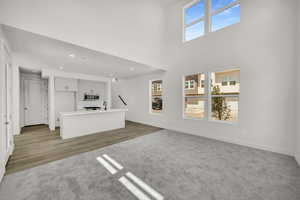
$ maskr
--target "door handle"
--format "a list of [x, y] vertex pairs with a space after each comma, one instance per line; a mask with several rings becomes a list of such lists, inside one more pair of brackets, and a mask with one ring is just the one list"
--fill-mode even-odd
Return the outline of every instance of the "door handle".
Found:
[[28, 110], [27, 106], [26, 108], [25, 106], [24, 110]]
[[5, 125], [9, 125], [9, 122], [5, 122]]

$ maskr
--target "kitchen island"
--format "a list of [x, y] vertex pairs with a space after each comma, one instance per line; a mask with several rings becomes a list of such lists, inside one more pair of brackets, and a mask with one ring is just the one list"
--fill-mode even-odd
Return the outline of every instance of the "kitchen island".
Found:
[[111, 109], [104, 111], [100, 110], [92, 111], [86, 111], [64, 112], [60, 113], [60, 134], [62, 139], [66, 139], [76, 137], [112, 130], [116, 129], [125, 128], [125, 114], [128, 109]]

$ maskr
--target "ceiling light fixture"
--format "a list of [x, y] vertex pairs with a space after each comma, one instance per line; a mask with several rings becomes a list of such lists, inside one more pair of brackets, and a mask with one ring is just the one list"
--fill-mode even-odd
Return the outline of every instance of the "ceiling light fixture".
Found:
[[130, 71], [134, 71], [136, 69], [132, 67], [131, 66]]
[[59, 69], [62, 70], [65, 68], [62, 66], [60, 66]]

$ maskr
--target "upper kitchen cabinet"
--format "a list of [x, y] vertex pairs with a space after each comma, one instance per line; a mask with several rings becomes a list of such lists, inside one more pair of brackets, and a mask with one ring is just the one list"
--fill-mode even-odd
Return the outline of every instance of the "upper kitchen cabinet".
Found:
[[78, 89], [78, 81], [77, 79], [61, 78], [56, 78], [55, 81], [55, 85], [56, 91], [77, 91]]

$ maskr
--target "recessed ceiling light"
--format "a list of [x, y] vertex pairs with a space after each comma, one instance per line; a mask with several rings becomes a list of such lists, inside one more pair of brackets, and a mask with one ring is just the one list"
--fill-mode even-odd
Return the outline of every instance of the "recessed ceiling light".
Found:
[[74, 58], [75, 58], [75, 54], [70, 54], [69, 57]]
[[60, 66], [59, 69], [62, 70], [65, 68], [62, 66]]
[[136, 69], [132, 67], [131, 66], [130, 71], [134, 71]]
[[118, 82], [118, 78], [113, 78], [112, 81], [113, 83]]

